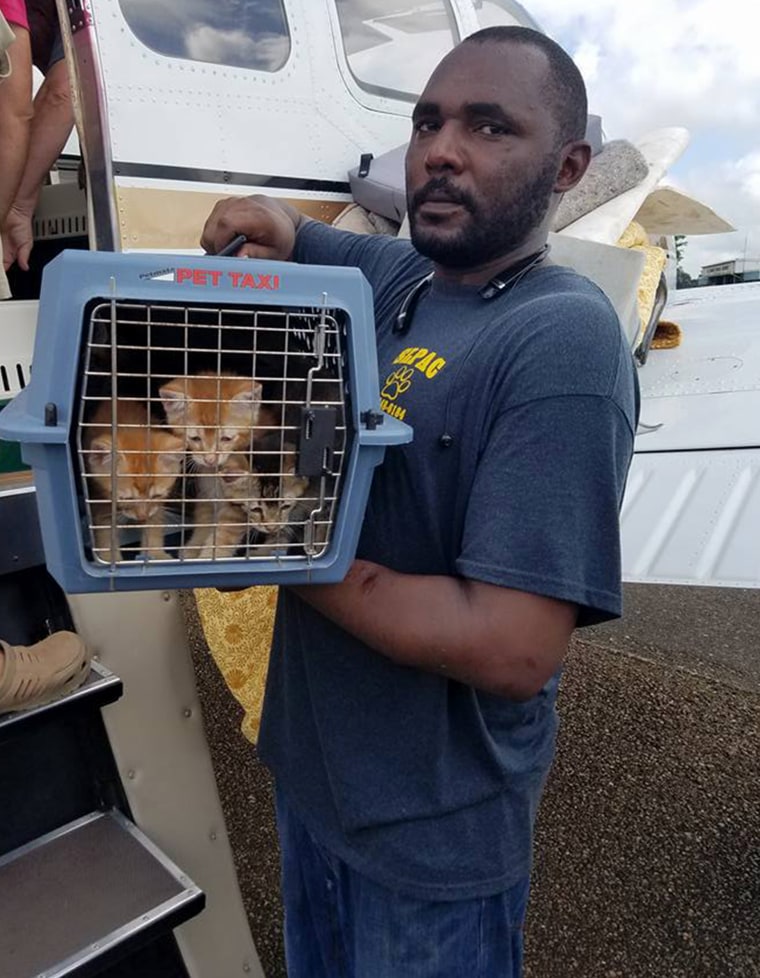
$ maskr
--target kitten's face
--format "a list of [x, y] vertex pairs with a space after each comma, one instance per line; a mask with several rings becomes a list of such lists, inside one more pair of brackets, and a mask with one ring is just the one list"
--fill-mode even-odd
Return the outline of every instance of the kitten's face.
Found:
[[296, 503], [303, 495], [308, 485], [308, 478], [295, 475], [295, 447], [286, 443], [283, 454], [277, 459], [276, 468], [281, 467], [282, 474], [270, 474], [266, 471], [272, 468], [272, 457], [256, 460], [254, 455], [254, 471], [259, 473], [261, 485], [261, 493], [256, 505], [250, 510], [253, 524], [263, 533], [270, 534], [283, 529], [283, 524], [287, 523], [291, 511]]
[[177, 435], [182, 437], [196, 467], [208, 471], [220, 469], [228, 460], [231, 454], [247, 448], [250, 444], [252, 432], [257, 422], [261, 397], [261, 383], [245, 378], [204, 374], [199, 376], [173, 379], [159, 390], [169, 423]]
[[233, 453], [219, 466], [219, 478], [220, 493], [224, 498], [244, 508], [257, 501], [261, 493], [260, 481], [257, 475], [251, 471], [249, 459], [245, 453]]
[[284, 454], [267, 458], [266, 469], [277, 471], [282, 468], [282, 477], [271, 473], [258, 471], [255, 460], [253, 471], [250, 462], [250, 456], [244, 453], [235, 453], [220, 467], [222, 495], [244, 509], [250, 516], [251, 525], [264, 535], [280, 532], [287, 521], [289, 513], [308, 485], [308, 478], [295, 476], [295, 448], [286, 444]]
[[[116, 433], [116, 500], [118, 512], [129, 520], [147, 524], [159, 516], [164, 503], [174, 487], [181, 470], [184, 448], [182, 440], [169, 432], [146, 428], [142, 430], [127, 429]], [[112, 499], [112, 472], [114, 447], [111, 434], [101, 434], [92, 441], [87, 458], [87, 468], [94, 476], [103, 498]]]

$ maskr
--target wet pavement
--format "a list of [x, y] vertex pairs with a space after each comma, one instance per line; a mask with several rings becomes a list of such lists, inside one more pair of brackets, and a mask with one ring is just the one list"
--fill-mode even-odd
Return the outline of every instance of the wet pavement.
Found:
[[[562, 726], [556, 762], [539, 816], [533, 891], [526, 938], [526, 978], [760, 978], [760, 592], [630, 586], [626, 590], [626, 615], [621, 622], [579, 632], [572, 646], [561, 693]], [[197, 624], [191, 618], [191, 637], [208, 732], [247, 912], [267, 978], [284, 978], [276, 844], [269, 777], [239, 733], [240, 713], [206, 651]]]

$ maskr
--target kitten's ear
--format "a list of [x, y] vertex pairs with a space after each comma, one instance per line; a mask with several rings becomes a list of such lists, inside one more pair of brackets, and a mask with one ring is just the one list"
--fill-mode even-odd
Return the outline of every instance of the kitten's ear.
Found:
[[184, 454], [185, 444], [183, 439], [176, 435], [166, 430], [157, 431], [153, 428], [152, 433], [158, 448], [162, 452], [169, 453], [182, 451]]
[[184, 440], [174, 435], [167, 432], [160, 432], [156, 440], [156, 445], [160, 453], [159, 460], [162, 465], [167, 467], [176, 469], [179, 465], [184, 454], [185, 445]]
[[112, 439], [110, 435], [104, 435], [99, 436], [92, 441], [90, 445], [90, 451], [99, 457], [108, 455], [109, 457], [112, 452]]
[[256, 381], [246, 381], [244, 387], [232, 397], [232, 401], [249, 401], [254, 404], [258, 404], [261, 400], [262, 386], [260, 382]]
[[188, 398], [185, 381], [177, 378], [170, 381], [162, 386], [159, 390], [159, 394], [168, 419], [171, 421], [183, 415]]
[[87, 463], [90, 468], [106, 469], [112, 464], [112, 450], [113, 448], [111, 436], [105, 434], [97, 437], [90, 443], [89, 450], [87, 454]]

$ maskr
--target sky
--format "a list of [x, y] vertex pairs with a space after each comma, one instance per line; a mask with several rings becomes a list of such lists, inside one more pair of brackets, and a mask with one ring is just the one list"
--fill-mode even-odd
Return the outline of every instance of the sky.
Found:
[[760, 261], [760, 4], [737, 0], [526, 0], [523, 4], [543, 28], [573, 56], [587, 82], [590, 111], [602, 116], [606, 138], [634, 138], [661, 126], [682, 126], [689, 130], [692, 140], [680, 160], [672, 167], [664, 181], [705, 202], [738, 229], [732, 234], [689, 237], [682, 266], [693, 276], [698, 275], [701, 265], [743, 256]]

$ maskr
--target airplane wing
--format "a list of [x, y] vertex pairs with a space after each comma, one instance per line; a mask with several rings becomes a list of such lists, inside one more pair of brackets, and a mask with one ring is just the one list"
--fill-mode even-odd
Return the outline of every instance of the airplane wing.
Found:
[[649, 235], [701, 235], [731, 232], [736, 229], [706, 204], [676, 188], [665, 185], [660, 185], [650, 192], [639, 209], [634, 219], [648, 230]]
[[626, 581], [760, 588], [760, 282], [682, 290], [673, 293], [664, 317], [678, 323], [683, 332], [682, 344], [673, 350], [654, 350], [639, 375], [642, 389], [641, 429], [638, 435], [622, 513], [623, 568]]

